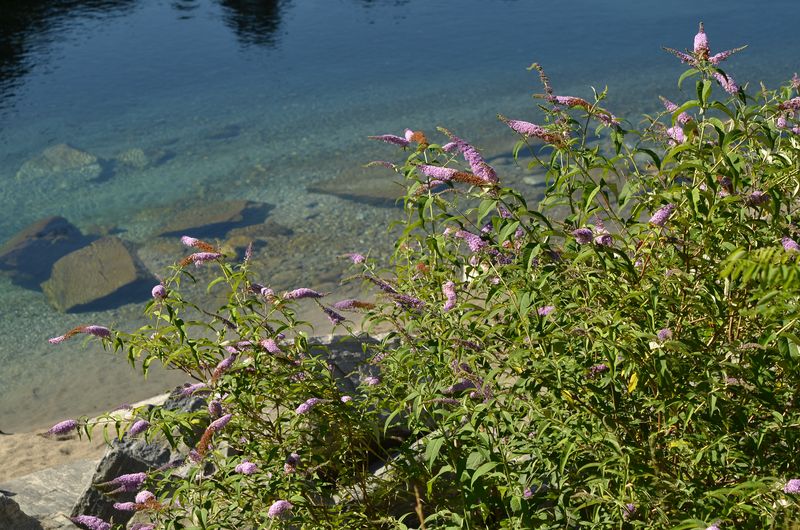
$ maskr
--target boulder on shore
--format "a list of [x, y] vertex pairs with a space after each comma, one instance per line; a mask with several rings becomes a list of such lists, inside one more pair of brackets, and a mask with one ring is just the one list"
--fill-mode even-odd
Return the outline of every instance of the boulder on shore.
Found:
[[[71, 515], [91, 515], [108, 520], [112, 519], [120, 525], [129, 521], [135, 513], [115, 509], [113, 505], [117, 502], [134, 501], [135, 493], [124, 493], [112, 496], [104, 494], [95, 485], [110, 481], [122, 475], [150, 471], [159, 467], [181, 462], [186, 453], [171, 448], [165, 439], [156, 437], [149, 442], [142, 437], [131, 437], [126, 435], [120, 440], [115, 440], [97, 466], [91, 480], [73, 507]], [[206, 399], [198, 396], [184, 396], [180, 394], [181, 388], [177, 388], [161, 407], [167, 411], [194, 412], [206, 407]], [[197, 429], [198, 438], [206, 426], [201, 424]]]
[[29, 516], [22, 511], [17, 503], [11, 498], [0, 492], [0, 530], [40, 530], [42, 527], [37, 520]]
[[24, 181], [37, 180], [43, 178], [58, 178], [71, 184], [79, 184], [98, 179], [104, 171], [101, 162], [96, 156], [89, 153], [62, 143], [47, 148], [39, 155], [25, 162], [16, 174], [17, 180]]
[[135, 253], [121, 240], [115, 237], [106, 237], [95, 241], [89, 245], [64, 256], [53, 264], [50, 279], [41, 284], [51, 306], [62, 312], [77, 312], [88, 310], [106, 309], [135, 301], [141, 301], [148, 297], [154, 280], [140, 262]]
[[27, 288], [38, 289], [40, 283], [49, 278], [53, 264], [62, 257], [88, 244], [91, 240], [82, 234], [80, 230], [63, 217], [53, 216], [38, 221], [21, 230], [12, 238], [0, 247], [0, 270], [7, 271], [13, 282]]

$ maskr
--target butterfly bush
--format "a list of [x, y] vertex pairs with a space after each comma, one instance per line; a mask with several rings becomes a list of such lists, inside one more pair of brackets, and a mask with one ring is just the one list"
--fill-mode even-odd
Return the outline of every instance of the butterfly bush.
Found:
[[[344, 255], [359, 295], [322, 305], [323, 293], [304, 287], [278, 295], [257, 275], [251, 259], [231, 263], [213, 243], [186, 236], [180, 240], [195, 252], [172, 268], [145, 307], [151, 323], [134, 332], [84, 325], [51, 340], [55, 344], [82, 332], [144, 370], [155, 360], [187, 376], [176, 394], [207, 401], [190, 413], [157, 408], [132, 410], [128, 420], [101, 417], [95, 426], [164, 440], [184, 455], [164, 467], [118, 478], [97, 486], [110, 493], [138, 492], [135, 503], [123, 504], [147, 518], [140, 528], [532, 528], [787, 528], [800, 518], [797, 389], [800, 384], [800, 268], [797, 170], [800, 152], [794, 113], [800, 110], [800, 83], [795, 78], [777, 91], [751, 92], [735, 83], [735, 50], [713, 51], [710, 23], [673, 50], [680, 90], [661, 86], [663, 111], [644, 120], [617, 118], [605, 105], [605, 91], [588, 99], [558, 95], [540, 63], [530, 66], [545, 88], [529, 112], [496, 121], [520, 165], [545, 176], [542, 196], [526, 196], [488, 162], [493, 155], [446, 128], [374, 136], [394, 161], [375, 164], [376, 178], [393, 170], [407, 181], [402, 225], [388, 266], [355, 252]], [[344, 360], [308, 337], [335, 329], [361, 344]], [[190, 263], [209, 265], [201, 273], [215, 272], [206, 297], [192, 292]], [[328, 317], [324, 330], [312, 330], [295, 315], [299, 304]], [[92, 426], [82, 418], [54, 426], [53, 434]], [[86, 527], [111, 525], [88, 515], [73, 520]], [[376, 336], [367, 341], [358, 331], [371, 330]]]

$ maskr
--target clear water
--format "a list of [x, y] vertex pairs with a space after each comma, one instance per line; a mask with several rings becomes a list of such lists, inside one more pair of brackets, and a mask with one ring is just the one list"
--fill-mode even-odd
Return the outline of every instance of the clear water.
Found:
[[[537, 117], [529, 94], [541, 91], [537, 76], [525, 69], [534, 60], [544, 64], [558, 93], [588, 97], [592, 87], [610, 87], [609, 109], [635, 123], [642, 113], [658, 110], [657, 94], [681, 101], [675, 82], [683, 67], [659, 47], [689, 48], [699, 20], [704, 20], [713, 51], [748, 44], [749, 48], [726, 63], [739, 82], [785, 83], [799, 67], [796, 51], [800, 47], [792, 1], [775, 0], [766, 8], [755, 3], [717, 0], [660, 2], [638, 0], [538, 2], [522, 0], [264, 0], [121, 0], [0, 2], [0, 245], [34, 220], [61, 214], [86, 233], [112, 232], [136, 246], [142, 259], [155, 272], [183, 255], [179, 244], [155, 236], [170, 212], [219, 200], [244, 199], [274, 204], [269, 218], [295, 231], [272, 241], [257, 254], [265, 279], [282, 288], [310, 286], [334, 289], [343, 266], [336, 256], [354, 249], [385, 253], [390, 243], [383, 228], [399, 211], [307, 191], [306, 186], [340, 177], [364, 178], [363, 162], [397, 156], [392, 147], [365, 140], [368, 135], [447, 126], [484, 149], [488, 156], [507, 153], [515, 140], [495, 117], [498, 112], [523, 120]], [[142, 305], [130, 303], [109, 311], [62, 315], [49, 307], [42, 292], [20, 288], [0, 275], [0, 429], [8, 431], [43, 424], [140, 398], [164, 389], [179, 378], [157, 374], [144, 384], [118, 359], [78, 340], [53, 347], [45, 340], [76, 325], [92, 322], [132, 328]], [[130, 148], [165, 151], [171, 157], [158, 167], [112, 174], [98, 183], [78, 184], [44, 179], [23, 183], [14, 176], [26, 161], [57, 143], [67, 143], [107, 160]], [[501, 157], [500, 168], [520, 178], [520, 172]], [[375, 169], [375, 180], [391, 176]]]

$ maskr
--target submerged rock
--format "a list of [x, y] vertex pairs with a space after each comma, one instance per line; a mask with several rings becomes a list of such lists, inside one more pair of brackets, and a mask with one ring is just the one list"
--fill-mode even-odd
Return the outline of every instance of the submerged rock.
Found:
[[224, 237], [227, 232], [235, 228], [263, 223], [273, 206], [268, 204], [250, 201], [220, 201], [218, 202], [206, 203], [200, 206], [179, 211], [162, 229], [158, 235], [163, 236], [178, 236], [187, 235], [202, 238]]
[[402, 206], [401, 198], [405, 195], [406, 187], [397, 179], [375, 170], [371, 170], [362, 174], [345, 174], [332, 179], [313, 184], [307, 186], [308, 192], [332, 195], [345, 199], [374, 206], [387, 207]]
[[105, 309], [132, 302], [147, 299], [154, 280], [146, 271], [133, 251], [121, 240], [115, 237], [105, 237], [67, 255], [56, 261], [52, 268], [50, 279], [42, 283], [42, 287], [51, 305], [59, 311], [68, 312]]
[[175, 155], [169, 151], [161, 149], [149, 150], [144, 150], [140, 148], [131, 148], [121, 153], [115, 157], [114, 161], [118, 170], [140, 170], [157, 166], [172, 158]]
[[40, 283], [49, 278], [53, 264], [62, 257], [89, 243], [90, 239], [82, 234], [80, 230], [63, 217], [53, 216], [38, 221], [21, 230], [11, 239], [0, 247], [0, 270], [8, 271], [7, 273], [15, 284], [32, 289], [38, 289]]
[[46, 149], [39, 155], [24, 163], [16, 175], [17, 180], [22, 181], [35, 180], [43, 178], [58, 178], [73, 184], [78, 184], [97, 179], [103, 174], [103, 168], [100, 160], [95, 156], [87, 152], [77, 149], [66, 144], [57, 144]]

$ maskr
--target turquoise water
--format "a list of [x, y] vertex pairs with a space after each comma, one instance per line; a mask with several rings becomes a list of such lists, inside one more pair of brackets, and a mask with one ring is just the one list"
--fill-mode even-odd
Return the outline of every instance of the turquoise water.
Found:
[[[592, 86], [611, 90], [606, 107], [636, 123], [641, 113], [658, 111], [657, 94], [681, 101], [675, 82], [683, 67], [659, 47], [689, 48], [699, 20], [704, 20], [713, 51], [749, 44], [749, 48], [725, 63], [739, 82], [785, 83], [799, 67], [796, 50], [800, 49], [792, 1], [770, 1], [768, 10], [753, 3], [714, 0], [663, 2], [623, 0], [601, 4], [587, 0], [550, 3], [519, 0], [308, 0], [252, 2], [229, 0], [146, 0], [75, 2], [63, 0], [0, 9], [0, 214], [0, 245], [30, 223], [50, 215], [62, 215], [87, 234], [113, 233], [131, 244], [154, 275], [184, 254], [174, 239], [156, 237], [172, 212], [224, 200], [243, 199], [273, 204], [269, 219], [293, 231], [269, 238], [256, 254], [265, 280], [280, 288], [307, 286], [335, 289], [343, 266], [337, 255], [356, 250], [385, 255], [389, 243], [384, 228], [399, 210], [308, 191], [307, 187], [338, 179], [389, 179], [389, 173], [361, 169], [363, 162], [397, 156], [392, 147], [368, 141], [365, 136], [445, 125], [482, 148], [487, 156], [507, 154], [515, 140], [494, 115], [533, 120], [537, 116], [530, 95], [541, 90], [537, 77], [525, 69], [534, 60], [545, 66], [559, 94], [590, 97]], [[45, 340], [81, 323], [98, 323], [132, 327], [141, 304], [123, 304], [114, 310], [65, 315], [51, 309], [41, 291], [21, 288], [0, 275], [0, 430], [14, 430], [145, 397], [179, 379], [158, 375], [144, 385], [120, 361], [76, 341], [53, 347]], [[25, 162], [58, 143], [66, 143], [106, 160], [109, 166], [98, 181], [84, 184], [58, 179], [17, 180], [16, 175]], [[134, 147], [163, 157], [156, 166], [123, 171], [110, 165], [117, 155]], [[533, 195], [536, 187], [505, 158], [495, 159], [503, 173]]]

